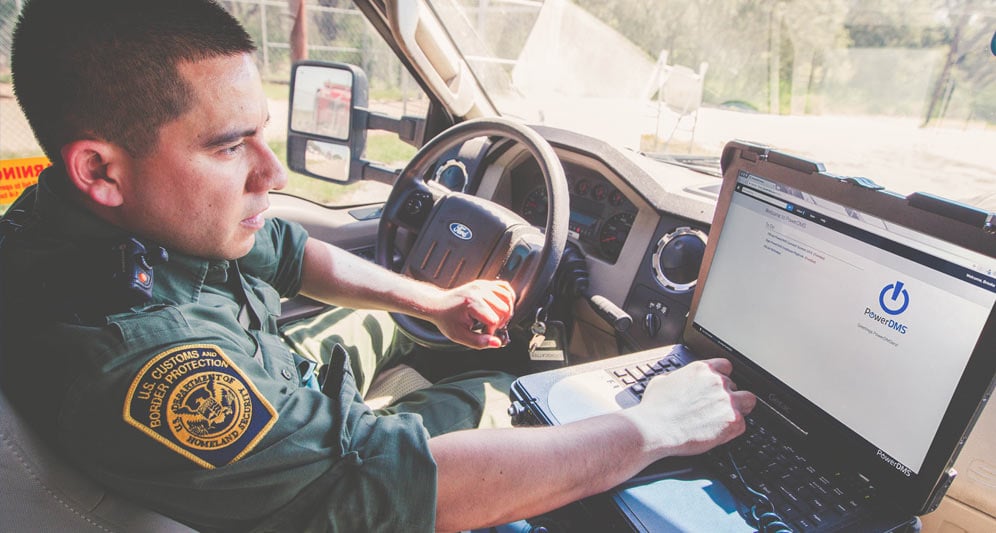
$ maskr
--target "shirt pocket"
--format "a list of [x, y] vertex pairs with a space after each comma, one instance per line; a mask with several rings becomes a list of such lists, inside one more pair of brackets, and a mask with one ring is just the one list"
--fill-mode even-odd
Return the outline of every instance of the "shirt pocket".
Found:
[[194, 331], [187, 319], [179, 309], [173, 306], [156, 304], [139, 312], [113, 316], [108, 318], [108, 326], [112, 331], [118, 346], [108, 346], [103, 352], [107, 358], [102, 364], [126, 362], [134, 354], [145, 348], [153, 349], [162, 345], [193, 337]]
[[192, 330], [191, 326], [177, 307], [165, 305], [156, 305], [135, 313], [110, 317], [109, 325], [115, 329], [125, 344], [141, 343], [151, 339], [161, 338], [165, 335], [174, 336], [178, 333], [184, 333]]

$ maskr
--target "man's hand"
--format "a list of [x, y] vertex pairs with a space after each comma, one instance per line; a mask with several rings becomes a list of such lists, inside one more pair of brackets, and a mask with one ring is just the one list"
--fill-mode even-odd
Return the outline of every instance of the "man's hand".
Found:
[[443, 334], [455, 342], [476, 349], [501, 347], [504, 342], [494, 334], [498, 329], [506, 326], [514, 311], [515, 293], [510, 284], [505, 281], [493, 280], [476, 280], [443, 292], [431, 319]]
[[737, 391], [729, 376], [733, 366], [727, 359], [711, 359], [690, 364], [670, 374], [651, 380], [640, 404], [626, 411], [628, 417], [638, 426], [645, 437], [648, 449], [664, 455], [693, 455], [701, 453], [726, 442], [741, 434], [745, 428], [744, 416], [752, 410], [756, 403], [756, 397], [751, 392]]

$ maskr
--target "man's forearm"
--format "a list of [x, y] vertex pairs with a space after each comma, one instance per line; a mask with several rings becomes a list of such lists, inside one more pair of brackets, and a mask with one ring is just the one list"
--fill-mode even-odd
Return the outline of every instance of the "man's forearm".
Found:
[[437, 287], [406, 278], [386, 269], [381, 268], [344, 250], [310, 239], [305, 248], [301, 293], [322, 302], [357, 309], [377, 309], [404, 313], [421, 318], [428, 318], [423, 304], [431, 298], [438, 297], [439, 291]]
[[346, 251], [311, 238], [306, 245], [302, 269], [302, 294], [323, 302], [356, 309], [375, 309], [401, 313], [433, 322], [443, 334], [456, 343], [475, 349], [501, 347], [502, 341], [494, 332], [506, 324], [511, 317], [514, 309], [515, 292], [507, 282], [498, 280], [475, 280], [456, 287], [443, 289], [431, 284], [411, 279], [370, 263]]
[[437, 530], [450, 531], [489, 526], [537, 515], [618, 485], [652, 462], [655, 457], [647, 447], [637, 427], [621, 414], [610, 414], [563, 426], [467, 431], [443, 435], [430, 440], [430, 449], [438, 465]]

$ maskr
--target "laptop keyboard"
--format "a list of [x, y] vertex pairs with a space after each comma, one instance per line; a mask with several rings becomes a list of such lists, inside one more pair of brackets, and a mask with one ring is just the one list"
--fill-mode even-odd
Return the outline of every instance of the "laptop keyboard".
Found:
[[[869, 480], [859, 473], [820, 468], [798, 452], [795, 447], [770, 429], [776, 427], [776, 423], [763, 420], [773, 415], [762, 411], [746, 417], [747, 429], [743, 435], [726, 445], [709, 452], [710, 462], [719, 474], [723, 475], [728, 488], [739, 493], [747, 502], [752, 500], [763, 502], [763, 498], [753, 497], [740, 480], [766, 496], [779, 518], [793, 530], [802, 531], [836, 527], [844, 520], [850, 520], [860, 516], [874, 498], [875, 489]], [[766, 510], [763, 504], [757, 507], [762, 511]]]
[[[725, 485], [744, 502], [754, 502], [754, 511], [747, 509], [744, 513], [750, 523], [765, 532], [764, 521], [784, 524], [782, 530], [805, 531], [835, 528], [860, 516], [875, 497], [875, 489], [869, 480], [860, 474], [821, 468], [799, 453], [790, 436], [779, 436], [778, 430], [783, 423], [772, 419], [774, 415], [762, 407], [746, 417], [747, 428], [744, 434], [731, 442], [707, 453], [708, 463]], [[660, 360], [611, 370], [614, 377], [641, 399], [648, 381], [654, 376], [670, 372], [682, 366], [681, 361], [672, 355]], [[760, 520], [756, 518], [769, 510], [775, 513]], [[779, 531], [777, 526], [767, 531]], [[746, 485], [758, 494], [753, 495]]]

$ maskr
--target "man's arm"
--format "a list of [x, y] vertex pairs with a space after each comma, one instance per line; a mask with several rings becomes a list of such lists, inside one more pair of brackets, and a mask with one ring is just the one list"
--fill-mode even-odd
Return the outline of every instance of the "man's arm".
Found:
[[745, 425], [743, 416], [754, 408], [756, 399], [750, 392], [737, 392], [728, 376], [733, 366], [725, 359], [714, 359], [703, 363], [694, 363], [669, 375], [650, 381], [641, 404], [625, 410], [556, 427], [466, 431], [447, 434], [430, 439], [430, 449], [438, 464], [437, 530], [452, 531], [489, 526], [537, 515], [618, 485], [658, 459], [674, 455], [694, 455], [726, 442], [743, 432]]
[[[500, 347], [502, 341], [494, 335], [495, 330], [506, 325], [511, 316], [515, 298], [514, 291], [507, 282], [479, 280], [448, 290], [399, 275], [329, 244], [310, 238], [306, 244], [302, 270], [302, 294], [323, 302], [356, 309], [377, 309], [406, 314], [434, 322], [442, 333], [454, 341], [472, 348]], [[472, 333], [475, 320], [484, 325], [483, 333]]]

